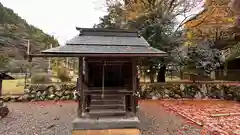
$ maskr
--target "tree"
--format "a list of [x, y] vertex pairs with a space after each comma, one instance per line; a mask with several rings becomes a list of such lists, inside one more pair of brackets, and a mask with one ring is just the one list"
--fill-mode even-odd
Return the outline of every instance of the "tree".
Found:
[[123, 24], [124, 20], [121, 15], [122, 15], [124, 11], [122, 7], [122, 4], [119, 2], [115, 2], [117, 3], [114, 3], [110, 5], [109, 4], [107, 10], [108, 14], [102, 17], [100, 17], [100, 22], [99, 24], [95, 24], [94, 27], [95, 28], [103, 28], [114, 29], [118, 29], [123, 28]]
[[[197, 4], [196, 1], [178, 0], [171, 0], [173, 1], [165, 0], [155, 0], [151, 1], [143, 0], [142, 1], [138, 1], [134, 3], [127, 5], [127, 17], [125, 17], [129, 19], [130, 28], [141, 29], [143, 37], [146, 39], [151, 46], [169, 53], [181, 44], [178, 39], [180, 39], [181, 35], [179, 31], [182, 26], [184, 21], [191, 16], [186, 15], [193, 7], [193, 5]], [[171, 57], [170, 54], [167, 58], [163, 59], [158, 59], [154, 58], [148, 59], [144, 63], [144, 65], [148, 65], [150, 70], [150, 78], [158, 71], [157, 81], [165, 82], [165, 75], [167, 62], [171, 61]], [[178, 23], [176, 18], [181, 15], [185, 17], [182, 22]], [[160, 63], [160, 68], [159, 66]]]
[[105, 15], [105, 16], [100, 18], [100, 23], [99, 24], [95, 24], [94, 27], [95, 28], [113, 28], [113, 26], [111, 25], [113, 25], [111, 21], [111, 19], [109, 15]]
[[185, 44], [187, 44], [190, 42], [194, 44], [197, 44], [197, 42], [200, 42], [205, 39], [218, 40], [227, 40], [231, 39], [232, 35], [231, 37], [233, 31], [229, 28], [233, 26], [234, 26], [234, 20], [236, 16], [235, 15], [233, 11], [228, 5], [230, 0], [219, 0], [215, 1], [211, 0], [206, 0], [203, 7], [204, 9], [198, 14], [194, 17], [190, 19], [186, 22], [184, 26], [188, 33], [191, 33], [193, 38], [190, 41], [188, 38], [188, 43]]
[[12, 59], [6, 66], [6, 68], [10, 71], [8, 72], [15, 73], [22, 73], [26, 72], [27, 67], [28, 63], [26, 60], [16, 60]]
[[239, 28], [240, 24], [240, 7], [239, 9], [240, 5], [240, 1], [238, 0], [231, 0], [230, 6], [231, 4], [232, 9], [238, 16], [236, 22], [236, 23]]
[[205, 45], [200, 45], [200, 44], [196, 46], [190, 46], [188, 51], [187, 55], [181, 56], [179, 55], [178, 59], [180, 64], [181, 63], [184, 64], [186, 69], [190, 74], [194, 74], [210, 76], [210, 73], [215, 70], [222, 65], [225, 61], [222, 56], [220, 51], [217, 49], [211, 49], [208, 47], [201, 47], [204, 46], [211, 46], [212, 42], [202, 42], [202, 44], [207, 44]]
[[0, 56], [0, 69], [6, 69], [8, 64], [9, 64], [10, 60], [8, 57], [4, 56]]
[[[107, 0], [108, 11], [108, 15], [101, 18], [101, 22], [98, 26], [102, 28], [124, 28], [138, 30], [140, 31], [142, 35], [148, 42], [151, 46], [167, 52], [171, 52], [177, 46], [181, 43], [177, 40], [181, 37], [181, 34], [179, 35], [180, 28], [182, 27], [184, 21], [190, 17], [188, 14], [201, 0], [144, 0], [137, 0], [133, 1], [127, 0], [121, 1], [123, 0]], [[165, 81], [165, 74], [167, 61], [172, 57], [168, 57], [167, 59], [151, 58], [142, 59], [140, 62], [140, 66], [147, 66], [150, 71], [150, 76], [152, 81], [154, 81], [153, 77], [158, 70], [158, 81]], [[183, 15], [184, 19], [179, 23], [176, 18]]]
[[233, 10], [238, 14], [240, 14], [240, 8], [239, 10], [240, 5], [240, 1], [238, 0], [231, 0], [231, 5]]

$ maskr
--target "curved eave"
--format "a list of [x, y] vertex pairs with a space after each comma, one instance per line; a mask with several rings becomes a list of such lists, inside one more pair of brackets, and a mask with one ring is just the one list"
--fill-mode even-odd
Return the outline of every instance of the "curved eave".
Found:
[[45, 57], [45, 56], [48, 57], [79, 57], [83, 56], [84, 57], [124, 57], [151, 57], [158, 56], [156, 57], [163, 56], [167, 56], [167, 53], [164, 52], [159, 50], [152, 47], [146, 46], [113, 46], [105, 45], [107, 46], [101, 45], [64, 45], [66, 46], [61, 46], [45, 50], [41, 52], [42, 53], [34, 56]]
[[12, 80], [16, 79], [12, 77], [13, 76], [8, 75], [5, 73], [0, 73], [0, 80]]

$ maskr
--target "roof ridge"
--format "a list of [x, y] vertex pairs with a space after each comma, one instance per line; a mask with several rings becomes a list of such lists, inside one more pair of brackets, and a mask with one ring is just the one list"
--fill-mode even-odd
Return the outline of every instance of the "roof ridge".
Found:
[[142, 45], [122, 45], [118, 44], [120, 45], [112, 44], [105, 44], [107, 45], [101, 44], [65, 44], [68, 45], [73, 45], [80, 46], [78, 45], [91, 46], [124, 46], [129, 47], [127, 46], [132, 47], [148, 47], [150, 46]]
[[120, 29], [113, 29], [99, 28], [84, 28], [76, 27], [76, 31], [77, 30], [81, 32], [85, 31], [86, 32], [111, 32], [126, 33], [139, 33], [139, 31], [135, 30]]

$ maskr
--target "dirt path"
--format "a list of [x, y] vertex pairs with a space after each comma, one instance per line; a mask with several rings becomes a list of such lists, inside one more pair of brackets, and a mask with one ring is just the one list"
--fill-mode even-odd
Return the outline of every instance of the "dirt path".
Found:
[[[9, 103], [10, 113], [7, 117], [0, 120], [0, 134], [3, 135], [71, 135], [72, 121], [76, 117], [76, 112], [77, 104], [73, 102], [61, 103], [56, 103], [52, 104], [48, 102], [44, 102], [42, 103]], [[140, 103], [140, 109], [138, 115], [141, 121], [141, 129], [143, 135], [200, 135], [201, 129], [192, 125], [188, 123], [180, 117], [176, 116], [172, 113], [167, 111], [161, 106], [156, 102], [152, 102], [144, 101]]]

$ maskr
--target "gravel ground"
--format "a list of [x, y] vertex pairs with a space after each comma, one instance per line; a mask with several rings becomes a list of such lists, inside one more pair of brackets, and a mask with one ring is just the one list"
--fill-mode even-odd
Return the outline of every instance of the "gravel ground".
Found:
[[177, 116], [173, 112], [166, 110], [166, 109], [159, 105], [158, 101], [141, 101], [140, 104], [140, 111], [138, 112], [139, 118], [140, 116], [142, 133], [144, 135], [202, 135], [201, 133], [202, 129], [201, 128], [196, 126], [192, 123], [188, 121], [187, 121], [181, 117]]
[[[7, 103], [10, 110], [9, 114], [6, 118], [0, 119], [0, 135], [71, 135], [72, 123], [73, 120], [76, 116], [76, 112], [77, 104], [73, 102], [58, 103], [48, 102], [38, 102], [34, 103]], [[156, 102], [142, 101], [140, 104], [140, 109], [137, 115], [140, 117], [142, 134], [145, 135], [200, 135], [201, 128], [192, 125], [180, 117], [176, 116], [172, 113], [166, 110]]]

